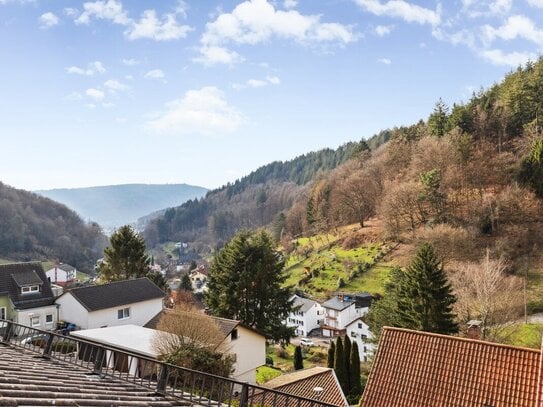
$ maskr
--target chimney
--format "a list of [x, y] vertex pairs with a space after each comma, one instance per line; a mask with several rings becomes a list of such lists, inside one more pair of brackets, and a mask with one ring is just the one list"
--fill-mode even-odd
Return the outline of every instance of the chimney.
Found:
[[482, 331], [481, 324], [482, 326], [482, 321], [478, 320], [470, 320], [467, 324], [467, 336], [469, 339], [473, 339], [480, 340], [482, 337]]

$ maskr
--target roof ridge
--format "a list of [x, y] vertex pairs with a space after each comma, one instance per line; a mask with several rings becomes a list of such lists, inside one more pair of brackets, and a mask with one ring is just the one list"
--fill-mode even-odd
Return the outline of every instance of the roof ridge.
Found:
[[2, 263], [1, 262], [0, 267], [7, 266], [21, 266], [34, 264], [37, 265], [42, 266], [42, 263], [39, 261], [18, 262], [17, 262], [15, 260], [14, 262]]
[[482, 340], [466, 338], [424, 331], [420, 331], [404, 328], [384, 326], [383, 329], [384, 330], [383, 334], [389, 331], [397, 331], [415, 334], [421, 336], [430, 336], [434, 337], [445, 338], [449, 340], [454, 340], [461, 341], [469, 343], [478, 343], [484, 345], [496, 347], [506, 348], [516, 350], [523, 350], [541, 354], [541, 350], [531, 348], [498, 343]]
[[[300, 374], [309, 371], [313, 369], [317, 369], [321, 370], [309, 376], [302, 376], [294, 380], [288, 382], [282, 383], [274, 388], [279, 388], [283, 386], [292, 384], [316, 376], [328, 373], [331, 371], [334, 372], [333, 368], [324, 367], [320, 366], [314, 366], [306, 369], [290, 372], [276, 378], [284, 378], [290, 375]], [[268, 382], [272, 382], [273, 379]]]
[[88, 286], [70, 288], [68, 291], [72, 291], [97, 287], [108, 285], [113, 285], [119, 283], [125, 283], [130, 281], [134, 281], [138, 280], [147, 279], [152, 282], [151, 280], [150, 280], [146, 277], [140, 277], [136, 278], [121, 280], [112, 281], [103, 283], [104, 284], [86, 285]]

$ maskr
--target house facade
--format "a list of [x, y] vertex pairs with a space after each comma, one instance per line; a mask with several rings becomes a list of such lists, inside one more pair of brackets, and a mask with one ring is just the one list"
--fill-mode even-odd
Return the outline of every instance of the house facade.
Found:
[[27, 263], [13, 263], [0, 265], [0, 319], [6, 319], [36, 328], [47, 330], [55, 330], [58, 318], [57, 307], [54, 302], [54, 296], [50, 284], [40, 263], [34, 262]]
[[324, 309], [324, 322], [321, 326], [323, 336], [331, 337], [336, 336], [345, 335], [347, 325], [354, 320], [365, 315], [369, 310], [371, 303], [372, 296], [367, 293], [351, 294], [339, 293], [321, 305]]
[[358, 346], [360, 361], [363, 362], [367, 362], [372, 354], [373, 354], [375, 345], [371, 343], [372, 335], [367, 324], [364, 321], [362, 317], [360, 317], [352, 321], [346, 325], [346, 334], [352, 342], [356, 342]]
[[317, 329], [324, 321], [324, 316], [325, 312], [323, 307], [318, 302], [295, 295], [291, 299], [293, 302], [293, 311], [290, 312], [285, 323], [288, 327], [295, 327], [295, 335], [300, 336], [307, 336], [313, 329]]
[[107, 284], [72, 289], [67, 291], [56, 300], [59, 310], [60, 320], [75, 324], [78, 329], [89, 329], [131, 324], [141, 326], [145, 324], [162, 311], [165, 293], [147, 278], [141, 278], [130, 280], [120, 281]]
[[46, 271], [46, 275], [50, 282], [64, 287], [71, 284], [75, 283], [76, 279], [76, 275], [77, 271], [76, 268], [68, 264], [61, 263]]

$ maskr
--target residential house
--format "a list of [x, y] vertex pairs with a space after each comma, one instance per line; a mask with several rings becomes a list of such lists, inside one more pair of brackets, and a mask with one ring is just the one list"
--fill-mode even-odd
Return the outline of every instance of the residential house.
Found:
[[[224, 337], [220, 347], [224, 349], [234, 358], [234, 371], [231, 378], [241, 381], [246, 381], [250, 383], [256, 383], [256, 369], [265, 364], [266, 354], [266, 336], [262, 333], [241, 323], [240, 321], [217, 317], [209, 316], [220, 330]], [[156, 329], [160, 316], [160, 314], [144, 326], [148, 328]], [[172, 313], [172, 310], [166, 309], [162, 313]]]
[[313, 329], [317, 329], [324, 321], [324, 309], [319, 303], [313, 300], [294, 295], [291, 299], [293, 302], [293, 311], [290, 312], [285, 322], [288, 327], [295, 327], [295, 335], [300, 336], [307, 336]]
[[542, 359], [540, 350], [523, 348], [463, 338], [397, 328], [385, 327], [382, 333], [377, 352], [360, 404], [361, 407], [385, 407], [392, 406], [415, 407], [455, 406], [508, 407], [539, 407], [543, 405]]
[[77, 271], [76, 268], [68, 264], [61, 263], [56, 265], [52, 268], [46, 271], [46, 275], [50, 282], [63, 287], [73, 284], [76, 280], [76, 275]]
[[208, 277], [208, 273], [204, 265], [200, 265], [199, 267], [189, 272], [189, 276], [192, 284], [193, 292], [197, 293], [206, 291], [206, 285]]
[[126, 280], [100, 285], [76, 288], [70, 289], [60, 296], [56, 301], [60, 308], [60, 319], [74, 324], [80, 329], [88, 329], [129, 324], [143, 326], [162, 311], [165, 293], [147, 278], [137, 278], [139, 279]]
[[369, 357], [373, 354], [375, 345], [371, 343], [372, 335], [370, 331], [368, 326], [362, 317], [359, 317], [347, 324], [345, 328], [346, 330], [346, 334], [352, 342], [356, 342], [358, 346], [359, 352], [360, 361], [367, 362]]
[[[264, 387], [270, 388], [294, 395], [315, 400], [335, 406], [346, 407], [349, 405], [342, 390], [338, 380], [333, 369], [321, 367], [314, 367], [297, 371], [279, 376], [265, 383]], [[258, 395], [255, 395], [255, 401], [258, 401]]]
[[358, 318], [363, 316], [368, 312], [371, 305], [372, 297], [369, 293], [350, 294], [340, 293], [322, 304], [325, 312], [324, 318], [324, 322], [321, 326], [323, 335], [329, 337], [343, 335], [346, 333], [346, 325]]
[[26, 263], [13, 263], [0, 265], [0, 319], [6, 319], [36, 328], [51, 330], [56, 329], [57, 316], [57, 307], [54, 301], [54, 296], [50, 284], [40, 263], [36, 262], [28, 262]]

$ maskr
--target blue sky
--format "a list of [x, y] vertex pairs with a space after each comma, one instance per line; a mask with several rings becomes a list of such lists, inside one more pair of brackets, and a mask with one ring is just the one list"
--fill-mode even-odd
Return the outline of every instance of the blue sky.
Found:
[[0, 138], [2, 142], [1, 181], [19, 188], [38, 189], [129, 183], [188, 183], [213, 188], [232, 181], [271, 161], [289, 159], [306, 152], [368, 137], [382, 129], [425, 119], [440, 96], [448, 104], [468, 100], [472, 92], [500, 80], [508, 71], [540, 54], [543, 47], [543, 0], [467, 0], [449, 1], [367, 0], [125, 1], [0, 0]]

